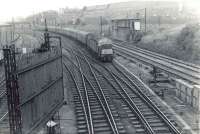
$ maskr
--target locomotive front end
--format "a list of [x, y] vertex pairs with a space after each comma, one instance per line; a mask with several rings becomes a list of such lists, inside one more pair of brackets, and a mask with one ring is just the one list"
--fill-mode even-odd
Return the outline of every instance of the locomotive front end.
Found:
[[113, 57], [113, 53], [112, 42], [111, 40], [107, 38], [104, 38], [100, 40], [98, 45], [99, 47], [99, 55], [101, 60], [107, 62], [108, 62], [112, 61]]

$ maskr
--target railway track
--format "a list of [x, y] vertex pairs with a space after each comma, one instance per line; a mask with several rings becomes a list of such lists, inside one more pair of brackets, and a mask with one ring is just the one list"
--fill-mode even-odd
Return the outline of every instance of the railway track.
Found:
[[132, 44], [129, 43], [131, 42], [124, 42], [116, 40], [114, 40], [116, 45], [122, 46], [127, 48], [131, 48], [129, 49], [134, 50], [143, 54], [145, 54], [152, 57], [162, 60], [164, 60], [172, 64], [174, 64], [185, 68], [190, 69], [197, 72], [200, 72], [200, 66], [197, 65], [192, 63], [187, 62], [177, 59], [170, 57], [154, 52], [147, 50], [137, 47]]
[[[106, 66], [96, 63], [86, 56], [81, 54], [81, 57], [77, 56], [78, 62], [73, 65], [79, 65], [79, 68], [88, 80], [100, 96], [99, 97], [106, 108], [110, 109], [110, 112], [107, 112], [112, 118], [109, 119], [107, 115], [107, 120], [113, 119], [113, 123], [121, 125], [115, 125], [117, 132], [121, 133], [119, 129], [124, 133], [132, 133], [134, 132], [138, 134], [147, 133], [153, 134], [160, 133], [167, 134], [174, 133], [176, 134], [181, 133], [175, 128], [176, 122], [170, 117], [174, 117], [169, 113], [160, 105], [153, 101], [154, 96], [151, 95], [146, 92], [145, 87], [140, 84], [135, 78], [131, 78], [124, 73], [120, 71], [117, 67], [111, 64]], [[99, 105], [97, 100], [94, 101], [95, 106]], [[110, 123], [105, 126], [110, 126], [112, 129], [112, 123]], [[67, 70], [73, 70], [73, 66], [72, 68]], [[101, 97], [103, 93], [105, 97]], [[111, 130], [112, 133], [116, 131]], [[107, 104], [104, 104], [106, 100]], [[93, 116], [91, 113], [91, 119]], [[102, 117], [101, 119], [106, 119]], [[68, 61], [70, 60], [68, 57]], [[76, 54], [72, 53], [74, 55]], [[109, 133], [111, 132], [107, 131]]]
[[121, 56], [123, 57], [130, 58], [130, 61], [132, 57], [133, 58], [143, 62], [161, 69], [168, 73], [169, 73], [176, 77], [184, 79], [192, 83], [196, 84], [200, 84], [200, 66], [199, 66], [192, 64], [179, 60], [169, 57], [163, 55], [148, 51], [148, 50], [141, 49], [137, 47], [129, 45], [124, 45], [126, 44], [122, 42], [118, 42], [114, 44], [114, 49], [117, 50], [116, 53]]
[[[86, 74], [86, 73], [83, 69], [87, 64], [87, 62], [83, 62], [80, 58], [77, 58], [78, 66], [76, 64], [75, 67], [80, 70], [78, 76], [73, 76], [73, 74], [77, 74], [78, 72], [72, 72], [70, 74], [73, 79], [74, 83], [78, 83], [74, 85], [78, 90], [78, 96], [75, 92], [74, 98], [76, 107], [77, 120], [78, 128], [78, 133], [94, 133], [92, 134], [100, 133], [104, 134], [111, 133], [117, 134], [121, 133], [125, 133], [124, 129], [118, 121], [114, 119], [114, 114], [116, 114], [116, 111], [114, 111], [112, 106], [109, 105], [108, 99], [106, 96], [98, 83], [97, 79], [92, 79], [87, 77], [93, 77]], [[73, 70], [73, 69], [66, 66], [65, 67], [67, 68], [68, 72], [70, 72], [69, 70]], [[96, 89], [98, 88], [99, 90]]]
[[[151, 95], [148, 93], [146, 93], [148, 95], [142, 94], [144, 93], [147, 91], [141, 83], [135, 78], [131, 80], [126, 74], [121, 71], [120, 70], [120, 69], [115, 66], [111, 65], [111, 67], [109, 70], [107, 67], [106, 71], [107, 70], [106, 74], [110, 73], [117, 83], [119, 87], [120, 88], [125, 89], [123, 94], [127, 94], [127, 98], [133, 98], [129, 100], [129, 104], [132, 100], [133, 102], [132, 106], [135, 102], [135, 109], [137, 109], [138, 108], [139, 112], [143, 111], [142, 115], [147, 116], [145, 118], [147, 122], [146, 123], [150, 122], [149, 124], [152, 128], [153, 130], [158, 132], [158, 133], [162, 132], [171, 131], [174, 133], [179, 133], [177, 129], [172, 125], [176, 123], [173, 121], [171, 121], [167, 118], [169, 118], [172, 116], [168, 113], [166, 111], [164, 115], [163, 113], [160, 109], [162, 109], [162, 106], [159, 105], [159, 108], [155, 104], [157, 103], [151, 100], [153, 100], [152, 95]], [[148, 117], [154, 117], [149, 120], [151, 121], [148, 121]], [[145, 107], [145, 104], [148, 105], [149, 108]], [[133, 93], [133, 89], [137, 90], [135, 91]], [[101, 73], [104, 70], [100, 70]], [[121, 79], [121, 85], [119, 82]], [[139, 106], [137, 105], [141, 106], [142, 107], [137, 107]], [[156, 120], [161, 119], [160, 121]], [[105, 78], [108, 77], [107, 75]], [[112, 71], [116, 70], [115, 71], [115, 72]], [[133, 101], [136, 100], [136, 102]], [[129, 87], [129, 91], [128, 89]]]

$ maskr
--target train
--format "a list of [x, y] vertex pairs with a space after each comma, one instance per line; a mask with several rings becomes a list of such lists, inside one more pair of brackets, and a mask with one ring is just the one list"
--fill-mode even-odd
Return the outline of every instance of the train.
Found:
[[112, 40], [111, 40], [108, 38], [104, 37], [100, 39], [97, 39], [93, 33], [82, 31], [74, 29], [68, 28], [62, 28], [48, 27], [49, 32], [51, 32], [67, 36], [76, 40], [86, 47], [87, 48], [88, 48], [93, 55], [100, 60], [106, 62], [112, 62], [113, 58], [114, 50], [113, 52], [112, 44]]

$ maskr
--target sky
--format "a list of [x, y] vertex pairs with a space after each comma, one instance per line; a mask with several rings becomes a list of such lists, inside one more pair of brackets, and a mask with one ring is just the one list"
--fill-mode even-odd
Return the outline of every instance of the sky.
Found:
[[[81, 8], [84, 6], [88, 6], [105, 4], [119, 2], [132, 1], [130, 0], [1, 0], [0, 9], [0, 23], [3, 22], [12, 20], [12, 18], [21, 17], [25, 17], [29, 15], [37, 13], [42, 11], [49, 10], [57, 10], [60, 8], [68, 7], [73, 8]], [[189, 1], [192, 3], [191, 1], [193, 1], [200, 3], [199, 0], [183, 0], [185, 1]], [[199, 8], [200, 8], [200, 6], [198, 7], [197, 6], [197, 4], [193, 4], [196, 8]], [[167, 0], [170, 1], [175, 1], [173, 0]], [[179, 1], [184, 1], [182, 0], [176, 0]], [[138, 0], [140, 1], [142, 0]]]
[[86, 5], [88, 6], [92, 5], [101, 4], [106, 4], [112, 2], [129, 1], [127, 0], [1, 0], [0, 9], [0, 22], [7, 20], [11, 20], [13, 16], [14, 17], [18, 17], [20, 16], [24, 17], [28, 15], [42, 11], [49, 10], [57, 10], [60, 8], [68, 7], [73, 8], [80, 8]]

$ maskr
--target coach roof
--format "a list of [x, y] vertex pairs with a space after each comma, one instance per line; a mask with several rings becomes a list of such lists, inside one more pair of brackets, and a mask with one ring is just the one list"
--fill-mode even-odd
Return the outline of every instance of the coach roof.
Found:
[[83, 31], [76, 29], [68, 28], [64, 28], [64, 30], [65, 30], [78, 33], [85, 35], [90, 34], [90, 32]]

